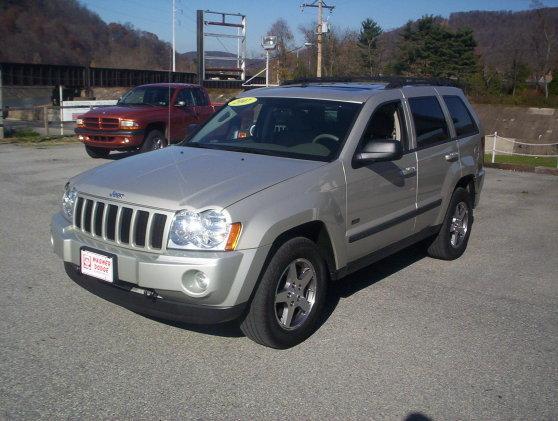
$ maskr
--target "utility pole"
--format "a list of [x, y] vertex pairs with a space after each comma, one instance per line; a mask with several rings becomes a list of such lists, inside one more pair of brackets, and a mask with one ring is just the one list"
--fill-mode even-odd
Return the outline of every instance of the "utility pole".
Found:
[[323, 33], [324, 35], [323, 26], [323, 9], [327, 9], [331, 12], [336, 6], [330, 6], [325, 4], [324, 0], [316, 0], [312, 3], [303, 3], [301, 6], [302, 12], [305, 7], [313, 7], [318, 9], [317, 32], [316, 30], [317, 38], [317, 69], [316, 74], [318, 78], [322, 78], [322, 67]]
[[175, 41], [175, 12], [176, 14], [175, 0], [173, 0], [172, 3], [172, 72], [176, 72], [176, 60]]
[[3, 102], [3, 94], [2, 67], [0, 63], [0, 139], [4, 139], [4, 124], [3, 115], [4, 111]]

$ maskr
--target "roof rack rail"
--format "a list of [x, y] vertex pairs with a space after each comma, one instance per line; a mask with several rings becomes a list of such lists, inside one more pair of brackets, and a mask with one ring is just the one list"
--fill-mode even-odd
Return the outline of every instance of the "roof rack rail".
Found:
[[458, 81], [445, 78], [424, 78], [400, 76], [363, 76], [361, 77], [344, 77], [322, 78], [301, 78], [285, 81], [281, 84], [282, 86], [293, 85], [297, 85], [306, 86], [310, 84], [348, 83], [375, 83], [373, 82], [386, 84], [386, 88], [399, 88], [405, 86], [423, 86], [427, 85], [434, 86], [450, 86], [459, 87]]

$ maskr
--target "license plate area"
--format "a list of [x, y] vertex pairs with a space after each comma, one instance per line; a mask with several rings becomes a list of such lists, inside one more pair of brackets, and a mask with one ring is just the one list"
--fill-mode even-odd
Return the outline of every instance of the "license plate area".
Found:
[[97, 250], [85, 247], [80, 248], [80, 268], [82, 274], [96, 278], [109, 283], [114, 283], [117, 278], [117, 257], [112, 254], [101, 252]]

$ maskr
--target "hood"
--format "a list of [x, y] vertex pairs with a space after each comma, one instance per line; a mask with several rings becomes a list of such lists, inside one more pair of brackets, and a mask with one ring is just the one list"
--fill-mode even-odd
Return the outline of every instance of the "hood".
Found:
[[139, 117], [152, 115], [154, 111], [166, 111], [168, 107], [154, 106], [132, 106], [117, 105], [113, 106], [94, 108], [79, 117], [88, 117], [127, 118], [139, 118]]
[[114, 192], [123, 194], [121, 202], [172, 210], [188, 207], [199, 209], [210, 206], [224, 208], [246, 197], [280, 182], [324, 165], [324, 162], [312, 161], [236, 152], [177, 146], [172, 146], [156, 151], [137, 155], [97, 167], [73, 178], [70, 182], [81, 192], [109, 199], [109, 195]]

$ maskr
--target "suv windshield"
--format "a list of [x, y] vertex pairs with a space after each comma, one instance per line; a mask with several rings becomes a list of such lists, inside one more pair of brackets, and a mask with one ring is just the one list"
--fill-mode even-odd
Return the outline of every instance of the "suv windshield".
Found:
[[168, 87], [163, 87], [161, 86], [157, 87], [153, 86], [149, 87], [144, 86], [142, 87], [136, 87], [125, 94], [118, 103], [120, 105], [142, 105], [163, 106], [167, 106], [169, 103], [169, 99], [172, 89]]
[[250, 98], [238, 98], [230, 102], [211, 118], [184, 146], [238, 151], [313, 160], [328, 161], [334, 159], [340, 150], [361, 105], [354, 103], [294, 98]]

